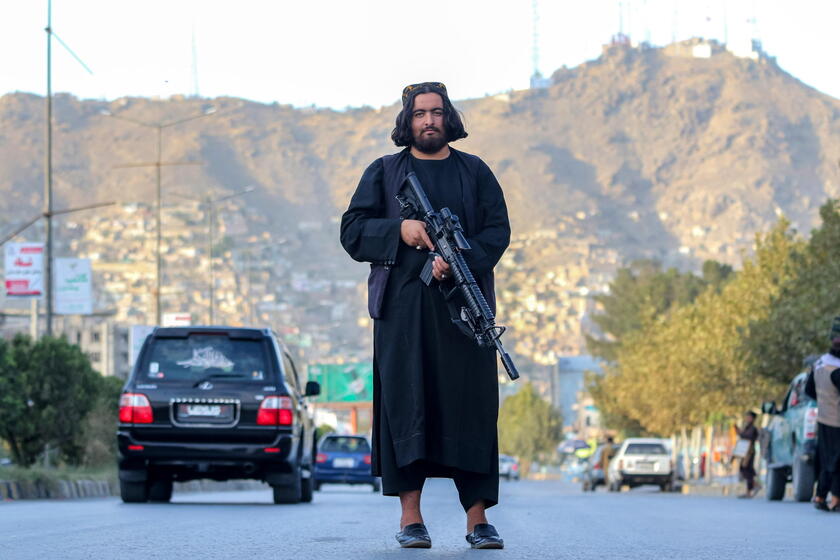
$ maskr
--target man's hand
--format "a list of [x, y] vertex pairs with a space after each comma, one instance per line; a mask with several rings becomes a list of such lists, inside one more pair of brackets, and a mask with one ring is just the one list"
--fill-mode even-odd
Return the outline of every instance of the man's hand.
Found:
[[401, 238], [403, 242], [410, 246], [414, 247], [418, 250], [426, 248], [430, 250], [435, 249], [426, 231], [425, 222], [418, 220], [412, 220], [406, 219], [401, 222]]
[[434, 259], [432, 272], [433, 276], [436, 280], [441, 281], [451, 278], [450, 265], [439, 256]]

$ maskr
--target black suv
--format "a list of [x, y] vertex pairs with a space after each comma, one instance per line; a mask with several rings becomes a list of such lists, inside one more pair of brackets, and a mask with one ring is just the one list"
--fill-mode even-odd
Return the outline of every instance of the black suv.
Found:
[[317, 382], [309, 382], [303, 387], [290, 356], [274, 333], [267, 329], [212, 327], [158, 328], [146, 338], [120, 400], [118, 439], [121, 496], [124, 502], [170, 501], [174, 481], [248, 479], [263, 480], [273, 487], [274, 503], [310, 502], [313, 492], [312, 469], [315, 453], [314, 426], [305, 397], [319, 395], [320, 388]]

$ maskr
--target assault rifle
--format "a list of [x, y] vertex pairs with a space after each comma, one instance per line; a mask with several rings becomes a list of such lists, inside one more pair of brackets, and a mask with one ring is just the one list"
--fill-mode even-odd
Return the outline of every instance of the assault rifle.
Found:
[[[438, 212], [433, 209], [420, 182], [414, 172], [409, 172], [396, 196], [400, 204], [402, 217], [425, 221], [427, 231], [435, 246], [435, 252], [431, 252], [420, 277], [427, 286], [432, 282], [432, 264], [435, 257], [440, 256], [449, 264], [453, 282], [440, 283], [439, 287], [452, 312], [452, 322], [467, 336], [473, 339], [481, 347], [495, 347], [511, 380], [519, 379], [519, 374], [509, 354], [504, 350], [500, 338], [507, 327], [495, 325], [495, 317], [464, 259], [462, 252], [472, 249], [465, 237], [458, 217], [447, 208], [443, 208]], [[459, 310], [452, 300], [459, 291], [465, 303]]]

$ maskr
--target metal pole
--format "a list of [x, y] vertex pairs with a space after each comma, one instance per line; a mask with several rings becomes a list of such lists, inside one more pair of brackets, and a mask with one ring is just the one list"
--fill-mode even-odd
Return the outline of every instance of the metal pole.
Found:
[[210, 276], [209, 313], [210, 325], [214, 325], [214, 291], [215, 287], [214, 268], [214, 249], [213, 245], [214, 241], [215, 215], [215, 209], [213, 200], [208, 199], [209, 241], [209, 258]]
[[162, 265], [161, 245], [162, 243], [162, 210], [161, 171], [162, 133], [162, 127], [158, 125], [157, 130], [156, 180], [156, 279], [155, 302], [155, 325], [161, 325], [162, 314], [161, 305]]
[[45, 165], [44, 204], [46, 246], [44, 284], [44, 293], [46, 305], [46, 320], [45, 331], [47, 336], [52, 336], [52, 317], [53, 313], [52, 288], [52, 262], [53, 248], [52, 243], [53, 239], [52, 230], [52, 99], [51, 76], [51, 41], [52, 37], [51, 20], [51, 0], [48, 0], [47, 13], [48, 22], [45, 30], [47, 34], [47, 86], [46, 109], [46, 142]]
[[38, 299], [33, 297], [30, 301], [30, 337], [33, 341], [37, 339], [38, 335]]

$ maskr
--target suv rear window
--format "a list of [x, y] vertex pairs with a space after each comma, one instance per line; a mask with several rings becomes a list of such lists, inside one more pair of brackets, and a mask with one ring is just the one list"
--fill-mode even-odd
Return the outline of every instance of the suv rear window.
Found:
[[629, 444], [625, 452], [625, 455], [667, 455], [668, 453], [667, 449], [662, 444], [652, 443], [632, 443], [634, 444]]
[[137, 380], [153, 380], [157, 382], [178, 381], [199, 381], [204, 379], [263, 382], [269, 376], [269, 369], [264, 343], [260, 340], [232, 339], [225, 335], [205, 334], [195, 334], [182, 338], [152, 338], [137, 375]]
[[352, 453], [357, 452], [370, 453], [370, 448], [369, 444], [366, 439], [357, 437], [328, 437], [321, 443], [321, 451], [328, 452], [347, 452]]

